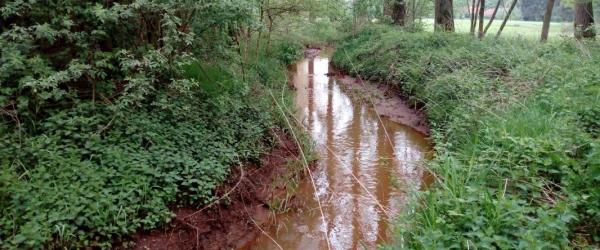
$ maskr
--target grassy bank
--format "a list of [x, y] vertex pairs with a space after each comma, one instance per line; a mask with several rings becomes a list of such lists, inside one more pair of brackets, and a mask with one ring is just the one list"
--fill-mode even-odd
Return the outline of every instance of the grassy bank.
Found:
[[518, 39], [487, 40], [481, 41], [457, 34], [410, 33], [386, 26], [365, 28], [359, 35], [348, 39], [338, 47], [333, 57], [334, 64], [348, 71], [370, 79], [387, 81], [398, 86], [415, 103], [425, 104], [436, 147], [436, 157], [427, 165], [438, 176], [435, 183], [429, 190], [418, 193], [398, 224], [398, 233], [394, 247], [426, 249], [439, 248], [510, 248], [533, 249], [584, 247], [596, 244], [600, 241], [600, 130], [600, 76], [597, 69], [600, 62], [600, 45], [596, 42], [577, 43], [571, 40], [562, 40], [544, 44]]

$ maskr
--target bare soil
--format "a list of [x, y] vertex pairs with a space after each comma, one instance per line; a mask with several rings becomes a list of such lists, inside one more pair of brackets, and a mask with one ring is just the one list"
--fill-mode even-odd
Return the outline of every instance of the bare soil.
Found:
[[237, 166], [226, 182], [216, 190], [217, 197], [221, 197], [225, 194], [229, 193], [228, 197], [206, 209], [182, 208], [175, 209], [176, 216], [170, 224], [162, 228], [148, 232], [139, 232], [132, 238], [135, 243], [134, 249], [238, 249], [243, 247], [261, 234], [261, 229], [269, 226], [271, 211], [268, 205], [271, 199], [285, 197], [287, 193], [286, 186], [275, 180], [289, 173], [288, 164], [289, 160], [296, 160], [299, 156], [298, 146], [292, 138], [282, 132], [275, 132], [275, 137], [277, 142], [271, 152], [261, 157], [260, 162], [249, 164], [243, 167], [243, 174]]
[[398, 89], [393, 88], [390, 84], [373, 82], [362, 80], [358, 77], [353, 77], [340, 71], [336, 71], [333, 73], [339, 81], [341, 86], [345, 86], [351, 91], [356, 91], [360, 97], [369, 102], [373, 102], [374, 110], [381, 116], [386, 117], [395, 122], [408, 126], [425, 135], [429, 135], [430, 128], [426, 120], [425, 112], [423, 108], [415, 105], [410, 106]]
[[305, 48], [304, 54], [305, 58], [314, 58], [320, 54], [321, 50], [320, 48], [307, 48], [306, 50]]

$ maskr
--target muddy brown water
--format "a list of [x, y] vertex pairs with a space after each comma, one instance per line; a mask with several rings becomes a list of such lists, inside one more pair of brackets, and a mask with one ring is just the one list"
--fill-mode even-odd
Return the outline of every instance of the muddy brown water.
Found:
[[[430, 150], [429, 142], [424, 135], [408, 127], [378, 116], [368, 101], [355, 99], [342, 85], [338, 74], [327, 74], [334, 72], [328, 58], [318, 56], [311, 59], [305, 59], [297, 63], [291, 73], [296, 91], [295, 104], [298, 111], [297, 118], [301, 121], [316, 144], [319, 157], [316, 168], [312, 171], [313, 181], [308, 177], [300, 185], [297, 199], [302, 203], [302, 208], [275, 216], [273, 226], [250, 244], [249, 249], [372, 249], [391, 240], [393, 228], [391, 221], [400, 211], [411, 193], [425, 185], [422, 163], [424, 158], [428, 157]], [[317, 196], [320, 201], [322, 209], [318, 207]]]

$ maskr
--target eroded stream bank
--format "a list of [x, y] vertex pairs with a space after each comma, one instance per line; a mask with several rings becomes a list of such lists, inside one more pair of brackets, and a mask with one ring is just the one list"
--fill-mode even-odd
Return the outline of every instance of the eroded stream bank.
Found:
[[[427, 128], [423, 126], [421, 114], [409, 108], [400, 100], [387, 95], [385, 89], [369, 87], [334, 70], [326, 56], [316, 56], [302, 60], [296, 64], [291, 73], [296, 90], [295, 103], [298, 110], [297, 118], [301, 121], [316, 144], [320, 156], [313, 174], [314, 184], [309, 180], [302, 181], [296, 200], [303, 206], [299, 209], [275, 216], [272, 227], [245, 248], [252, 249], [328, 249], [348, 249], [371, 248], [390, 240], [392, 228], [390, 221], [402, 208], [410, 192], [419, 189], [426, 181], [420, 164], [431, 149], [423, 132], [427, 133]], [[408, 121], [413, 128], [391, 121]], [[315, 196], [321, 201], [321, 210]]]
[[[289, 199], [286, 180], [294, 178], [301, 178], [302, 171], [290, 170], [289, 166], [299, 159], [299, 150], [294, 140], [288, 135], [280, 131], [273, 131], [274, 146], [270, 152], [262, 156], [259, 162], [248, 163], [241, 168], [234, 166], [227, 181], [217, 188], [215, 196], [223, 198], [201, 208], [172, 208], [176, 216], [173, 221], [164, 227], [147, 232], [142, 231], [133, 236], [134, 244], [133, 248], [142, 250], [151, 249], [169, 250], [174, 249], [239, 249], [246, 246], [261, 234], [260, 228], [269, 226], [271, 212], [268, 205], [274, 200]], [[132, 247], [123, 246], [122, 248], [127, 249]]]
[[[244, 167], [244, 175], [237, 169], [217, 191], [218, 196], [228, 195], [228, 200], [205, 209], [180, 208], [175, 210], [176, 218], [166, 227], [149, 232], [141, 232], [134, 237], [136, 249], [362, 249], [371, 249], [390, 240], [392, 228], [390, 221], [400, 212], [410, 193], [418, 189], [429, 181], [420, 165], [431, 149], [426, 136], [428, 130], [421, 113], [408, 107], [396, 93], [381, 85], [366, 83], [336, 71], [331, 65], [328, 58], [312, 51], [306, 54], [307, 58], [298, 62], [290, 71], [295, 91], [296, 117], [302, 124], [316, 145], [319, 157], [312, 171], [313, 178], [305, 177], [294, 190], [289, 190], [290, 162], [299, 159], [297, 144], [290, 137], [280, 132], [273, 133], [277, 140], [273, 151], [261, 157], [261, 162]], [[286, 213], [276, 214], [273, 201], [286, 199]], [[292, 192], [297, 194], [292, 200], [288, 194]]]

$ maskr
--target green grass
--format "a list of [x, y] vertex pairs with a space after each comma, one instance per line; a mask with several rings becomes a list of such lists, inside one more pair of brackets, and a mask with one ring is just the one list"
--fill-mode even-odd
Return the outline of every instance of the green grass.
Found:
[[[504, 28], [502, 35], [504, 37], [519, 37], [536, 39], [540, 38], [542, 26], [542, 22], [536, 21], [509, 20]], [[571, 37], [573, 34], [572, 22], [551, 22], [550, 26], [549, 35], [550, 38], [558, 38], [562, 36], [566, 36]], [[455, 30], [459, 33], [469, 33], [471, 24], [469, 19], [455, 19]], [[488, 31], [487, 36], [495, 36], [501, 24], [502, 20], [500, 19], [495, 19]], [[433, 31], [433, 19], [427, 18], [422, 20], [426, 31]], [[485, 19], [484, 27], [487, 25], [488, 19]]]
[[600, 75], [597, 70], [600, 60], [600, 44], [594, 41], [578, 43], [569, 38], [541, 44], [529, 38], [509, 37], [500, 40], [490, 39], [478, 40], [464, 34], [411, 33], [387, 26], [368, 27], [355, 37], [347, 39], [336, 51], [333, 57], [334, 63], [349, 72], [375, 80], [387, 80], [395, 84], [413, 101], [425, 104], [437, 155], [427, 166], [436, 174], [436, 182], [430, 189], [416, 194], [413, 201], [399, 220], [396, 241], [390, 248], [432, 249], [483, 248], [556, 249], [598, 246], [600, 230], [600, 119]]

